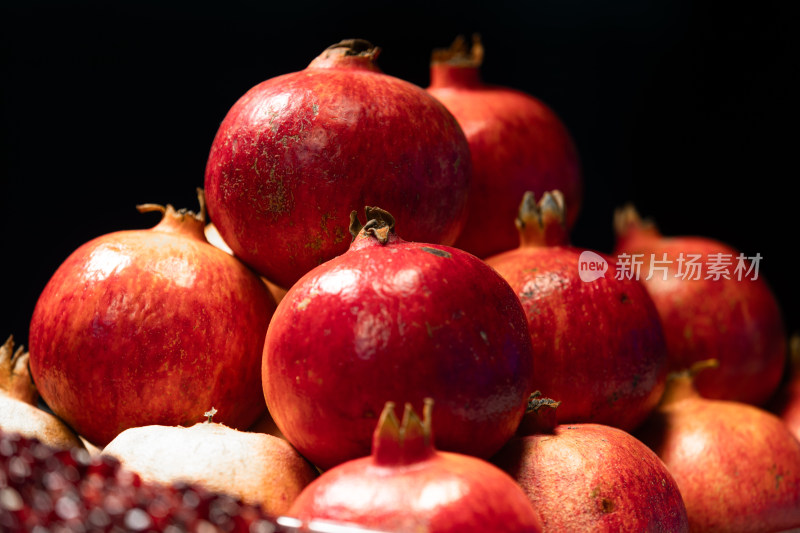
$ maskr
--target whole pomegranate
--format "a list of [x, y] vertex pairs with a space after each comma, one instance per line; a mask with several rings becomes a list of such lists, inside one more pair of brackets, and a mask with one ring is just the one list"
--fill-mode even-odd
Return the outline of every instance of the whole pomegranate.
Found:
[[114, 438], [103, 450], [104, 454], [115, 457], [125, 467], [138, 474], [144, 481], [171, 484], [182, 482], [204, 487], [207, 490], [228, 494], [248, 504], [259, 505], [268, 513], [277, 516], [285, 513], [302, 489], [317, 477], [317, 471], [285, 440], [271, 435], [239, 431], [211, 420], [217, 409], [211, 409], [206, 421], [189, 427], [152, 425], [127, 429]]
[[13, 336], [10, 336], [0, 348], [0, 430], [6, 433], [12, 433], [35, 439], [49, 446], [60, 449], [85, 448], [78, 435], [61, 420], [37, 406], [38, 392], [30, 376], [28, 364], [30, 354], [21, 346], [15, 350]]
[[328, 48], [302, 71], [274, 77], [253, 87], [232, 106], [219, 128], [210, 150], [205, 180], [210, 216], [223, 238], [239, 258], [280, 287], [289, 287], [310, 269], [348, 250], [348, 237], [345, 230], [350, 210], [368, 204], [386, 206], [401, 222], [409, 239], [425, 242], [452, 244], [463, 226], [472, 173], [467, 141], [455, 118], [441, 104], [421, 88], [381, 72], [376, 62], [380, 49], [363, 40], [345, 40]]
[[790, 371], [785, 382], [781, 384], [776, 394], [770, 400], [766, 407], [771, 412], [775, 413], [784, 421], [795, 436], [800, 440], [800, 333], [793, 335], [790, 342]]
[[663, 237], [652, 221], [642, 220], [634, 207], [629, 205], [616, 211], [614, 223], [617, 238], [616, 251], [618, 258], [625, 254], [630, 264], [638, 263], [639, 275], [657, 308], [663, 324], [671, 370], [678, 371], [689, 367], [695, 362], [712, 358], [719, 361], [719, 370], [697, 376], [696, 386], [701, 395], [710, 398], [732, 400], [761, 405], [774, 393], [783, 375], [786, 358], [786, 335], [778, 303], [763, 277], [758, 274], [757, 264], [730, 246], [708, 238], [692, 236]]
[[664, 396], [658, 408], [635, 435], [659, 455], [677, 482], [686, 505], [691, 531], [744, 532], [782, 531], [800, 527], [800, 443], [780, 419], [760, 408], [740, 402], [702, 398], [693, 384], [694, 376], [705, 362], [698, 362], [690, 370], [671, 374]]
[[195, 424], [209, 405], [220, 405], [219, 421], [236, 428], [248, 428], [265, 408], [258, 372], [267, 327], [276, 304], [258, 276], [236, 259], [208, 243], [204, 236], [204, 210], [197, 214], [174, 208], [146, 205], [139, 210], [163, 210], [163, 219], [152, 229], [113, 232], [94, 239], [79, 247], [60, 265], [40, 295], [30, 324], [30, 365], [33, 378], [46, 404], [87, 440], [101, 447], [127, 428], [152, 424], [169, 425]]
[[344, 461], [368, 455], [375, 422], [386, 401], [419, 403], [430, 395], [438, 406], [437, 437], [440, 449], [487, 457], [497, 451], [514, 432], [524, 412], [531, 387], [533, 356], [523, 308], [508, 284], [481, 260], [456, 248], [404, 241], [394, 231], [394, 218], [383, 209], [367, 207], [367, 222], [362, 228], [354, 211], [351, 216], [354, 240], [346, 253], [317, 267], [294, 285], [278, 306], [266, 336], [262, 371], [265, 399], [279, 430], [307, 459], [324, 470]]
[[301, 492], [289, 511], [289, 515], [307, 521], [325, 519], [388, 531], [424, 531], [428, 533], [512, 532], [517, 533], [541, 531], [539, 520], [524, 492], [507, 474], [484, 460], [466, 455], [438, 451], [434, 446], [431, 419], [432, 402], [426, 400], [421, 421], [410, 405], [406, 404], [402, 422], [396, 419], [393, 402], [386, 403], [374, 432], [371, 455], [344, 463], [324, 473]]
[[547, 192], [537, 205], [533, 192], [528, 191], [523, 197], [517, 218], [520, 244], [518, 248], [486, 259], [487, 263], [506, 279], [519, 297], [525, 310], [534, 352], [533, 386], [549, 398], [565, 402], [559, 410], [559, 418], [564, 422], [591, 422], [631, 430], [644, 419], [657, 403], [663, 391], [667, 364], [664, 339], [657, 311], [642, 284], [635, 279], [619, 278], [614, 274], [616, 267], [612, 260], [592, 251], [575, 248], [568, 241], [563, 197], [559, 191]]
[[560, 532], [609, 531], [639, 531], [673, 533], [688, 531], [688, 521], [685, 507], [676, 483], [664, 464], [648, 447], [625, 431], [601, 424], [557, 424], [557, 410], [560, 403], [534, 394], [518, 433], [492, 459], [493, 463], [511, 475], [521, 486], [532, 502], [542, 521], [544, 531]]
[[447, 107], [457, 119], [468, 140], [473, 166], [473, 186], [469, 201], [467, 221], [455, 245], [483, 258], [517, 247], [518, 235], [508, 223], [515, 216], [519, 200], [525, 191], [531, 190], [537, 195], [556, 189], [563, 191], [568, 210], [567, 226], [573, 227], [582, 203], [583, 183], [577, 151], [566, 127], [555, 113], [537, 98], [518, 90], [484, 83], [480, 75], [484, 49], [477, 34], [469, 51], [463, 37], [458, 37], [450, 48], [433, 52], [430, 70], [431, 81], [427, 90]]

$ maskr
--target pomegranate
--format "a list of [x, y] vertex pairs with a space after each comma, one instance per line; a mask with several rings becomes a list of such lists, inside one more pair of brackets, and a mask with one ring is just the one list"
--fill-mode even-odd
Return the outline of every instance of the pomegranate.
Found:
[[211, 422], [216, 409], [211, 409], [206, 421], [190, 427], [153, 425], [127, 429], [114, 438], [104, 449], [102, 453], [115, 457], [125, 467], [139, 475], [144, 481], [171, 484], [182, 482], [204, 487], [208, 490], [228, 494], [248, 504], [259, 505], [269, 514], [278, 515], [285, 513], [302, 489], [317, 477], [317, 471], [287, 441], [271, 435], [238, 431], [222, 424]]
[[37, 407], [38, 392], [30, 376], [28, 364], [30, 354], [20, 345], [15, 351], [13, 337], [11, 335], [0, 348], [0, 429], [7, 433], [15, 433], [30, 438], [34, 438], [47, 445], [60, 449], [83, 448], [84, 446], [77, 434], [62, 421], [50, 413]]
[[383, 73], [376, 64], [380, 49], [363, 40], [345, 40], [328, 48], [304, 70], [275, 77], [253, 87], [234, 104], [220, 126], [210, 150], [205, 179], [210, 216], [225, 241], [241, 259], [277, 285], [287, 288], [312, 268], [348, 250], [346, 223], [350, 210], [366, 204], [386, 206], [401, 221], [409, 239], [451, 245], [463, 227], [472, 172], [467, 141], [455, 118], [424, 89]]
[[484, 49], [477, 34], [469, 51], [464, 38], [458, 37], [450, 48], [434, 51], [430, 69], [431, 82], [427, 90], [447, 107], [457, 119], [468, 140], [473, 166], [473, 187], [470, 195], [467, 222], [454, 245], [483, 258], [517, 247], [519, 237], [508, 222], [515, 216], [519, 200], [525, 191], [532, 190], [537, 196], [554, 189], [562, 190], [568, 209], [567, 227], [573, 227], [581, 206], [583, 183], [577, 151], [566, 127], [555, 113], [537, 98], [518, 90], [482, 82], [480, 72]]
[[84, 243], [63, 262], [46, 285], [36, 305], [30, 325], [30, 366], [35, 383], [48, 406], [87, 440], [101, 448], [126, 428], [153, 424], [168, 425], [194, 424], [209, 405], [220, 405], [219, 421], [236, 428], [246, 428], [266, 409], [258, 375], [264, 338], [275, 304], [262, 281], [244, 264], [206, 242], [202, 193], [200, 214], [152, 205], [140, 206], [140, 211], [163, 210], [163, 219], [151, 229], [113, 232]]
[[795, 436], [800, 440], [800, 333], [792, 336], [790, 343], [790, 372], [785, 382], [781, 384], [780, 388], [767, 405], [767, 409], [780, 417], [787, 425]]
[[663, 237], [652, 221], [643, 221], [632, 205], [616, 210], [614, 224], [617, 237], [616, 255], [626, 254], [631, 265], [639, 261], [640, 275], [661, 316], [671, 369], [676, 371], [690, 367], [695, 362], [711, 358], [719, 360], [719, 370], [698, 375], [696, 386], [701, 395], [710, 398], [731, 400], [761, 405], [775, 392], [783, 375], [786, 357], [786, 334], [777, 300], [751, 260], [730, 246], [705, 237]]
[[504, 472], [484, 460], [466, 455], [438, 451], [434, 446], [431, 425], [432, 401], [426, 400], [421, 421], [410, 405], [406, 404], [402, 422], [396, 419], [393, 402], [386, 403], [374, 432], [371, 455], [344, 463], [324, 473], [301, 492], [288, 513], [302, 520], [326, 519], [389, 531], [424, 531], [428, 533], [462, 532], [532, 532], [541, 530], [538, 518], [522, 489]]
[[688, 520], [684, 503], [675, 481], [661, 460], [648, 447], [625, 431], [601, 424], [557, 424], [557, 409], [560, 403], [538, 395], [531, 396], [529, 408], [516, 436], [509, 441], [493, 459], [493, 463], [511, 475], [521, 486], [532, 502], [542, 521], [544, 531], [562, 532], [605, 531], [640, 531], [674, 533], [688, 531]]
[[693, 384], [694, 375], [705, 365], [702, 361], [695, 364], [690, 370], [671, 374], [664, 396], [658, 408], [635, 434], [661, 457], [678, 484], [686, 506], [691, 531], [741, 532], [781, 531], [800, 527], [800, 443], [778, 417], [758, 407], [740, 402], [703, 398]]
[[[663, 391], [667, 364], [664, 339], [656, 309], [642, 284], [634, 279], [618, 279], [612, 274], [616, 267], [612, 260], [592, 251], [575, 248], [568, 243], [563, 195], [558, 191], [546, 192], [537, 206], [533, 192], [527, 191], [523, 197], [517, 219], [520, 243], [519, 248], [485, 259], [509, 283], [520, 299], [525, 310], [534, 350], [533, 386], [551, 399], [567, 400], [559, 410], [559, 418], [564, 422], [591, 422], [631, 430], [644, 419], [657, 403]], [[597, 266], [595, 271], [583, 270], [587, 262]]]
[[441, 245], [406, 242], [394, 232], [394, 218], [383, 209], [366, 207], [367, 222], [362, 228], [354, 210], [350, 229], [355, 239], [346, 253], [315, 268], [294, 285], [280, 303], [267, 332], [262, 369], [265, 400], [280, 431], [312, 463], [324, 470], [350, 459], [368, 455], [375, 422], [386, 401], [418, 403], [430, 395], [439, 405], [437, 436], [440, 449], [489, 458], [513, 435], [525, 409], [533, 373], [531, 344], [522, 307], [508, 284], [481, 260], [461, 250]]

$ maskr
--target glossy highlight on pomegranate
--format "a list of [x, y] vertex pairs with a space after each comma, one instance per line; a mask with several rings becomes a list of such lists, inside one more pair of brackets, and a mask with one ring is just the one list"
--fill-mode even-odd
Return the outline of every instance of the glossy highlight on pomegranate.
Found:
[[205, 179], [210, 217], [235, 254], [269, 280], [286, 289], [308, 271], [348, 250], [347, 222], [350, 211], [365, 205], [381, 205], [393, 213], [411, 241], [452, 244], [463, 227], [472, 172], [468, 143], [457, 121], [445, 107], [420, 87], [382, 72], [376, 62], [380, 49], [363, 40], [353, 38], [329, 47], [303, 70], [271, 78], [250, 89], [230, 108], [214, 139], [207, 163]]
[[457, 38], [450, 48], [434, 51], [430, 68], [430, 86], [426, 89], [451, 111], [463, 129], [469, 143], [474, 175], [466, 223], [455, 245], [482, 258], [515, 248], [519, 237], [507, 221], [514, 219], [521, 196], [530, 189], [539, 197], [547, 191], [558, 189], [563, 193], [568, 210], [567, 226], [573, 227], [582, 205], [583, 182], [577, 150], [566, 127], [556, 113], [540, 100], [522, 91], [484, 82], [479, 74], [485, 52], [477, 34], [470, 50], [462, 37]]
[[539, 520], [524, 492], [508, 475], [488, 462], [471, 456], [438, 451], [434, 446], [431, 418], [432, 401], [426, 400], [421, 421], [410, 404], [406, 404], [402, 422], [397, 422], [392, 401], [386, 403], [374, 432], [371, 455], [344, 463], [324, 473], [301, 492], [288, 514], [306, 521], [325, 519], [388, 531], [424, 531], [428, 533], [504, 532], [517, 533], [542, 531]]
[[367, 223], [362, 227], [354, 210], [350, 230], [355, 237], [348, 252], [312, 270], [290, 289], [277, 308], [267, 334], [262, 369], [264, 393], [271, 414], [283, 435], [310, 461], [324, 471], [345, 461], [368, 455], [377, 418], [387, 401], [420, 404], [427, 396], [437, 401], [437, 442], [440, 449], [489, 458], [515, 432], [531, 391], [533, 355], [523, 309], [514, 292], [500, 276], [476, 257], [453, 247], [404, 241], [394, 230], [394, 218], [383, 209], [367, 207]]
[[[658, 314], [643, 285], [635, 279], [616, 278], [614, 261], [593, 251], [570, 246], [567, 232], [564, 200], [559, 191], [546, 192], [538, 204], [530, 191], [523, 196], [517, 217], [519, 248], [486, 259], [487, 263], [506, 279], [520, 299], [525, 310], [534, 352], [533, 386], [547, 397], [563, 403], [559, 410], [559, 419], [563, 422], [599, 423], [630, 431], [641, 423], [658, 402], [664, 388], [667, 367], [666, 348]], [[593, 261], [607, 265], [607, 269], [599, 277], [583, 278], [581, 270], [585, 254], [591, 255]]]
[[[695, 385], [702, 396], [763, 405], [778, 387], [785, 368], [787, 343], [781, 311], [773, 293], [762, 275], [749, 270], [753, 265], [749, 259], [739, 260], [741, 252], [723, 243], [702, 236], [663, 236], [653, 221], [642, 219], [632, 204], [616, 210], [614, 224], [617, 237], [615, 254], [637, 254], [642, 263], [640, 277], [657, 307], [663, 325], [671, 371], [681, 371], [700, 361], [713, 358], [719, 362], [719, 370], [698, 375]], [[714, 274], [714, 263], [723, 267], [720, 275]], [[691, 259], [698, 267], [688, 266]]]
[[559, 403], [535, 393], [531, 398], [528, 410], [517, 434], [492, 459], [493, 463], [511, 475], [524, 490], [542, 519], [543, 532], [585, 532], [640, 531], [674, 533], [689, 532], [686, 509], [676, 482], [664, 464], [652, 450], [627, 432], [602, 424], [558, 424]]
[[162, 220], [151, 229], [113, 232], [93, 239], [78, 248], [59, 266], [40, 295], [30, 324], [30, 367], [34, 381], [47, 405], [87, 440], [101, 448], [126, 428], [153, 424], [168, 425], [194, 424], [211, 405], [219, 406], [218, 420], [235, 428], [248, 428], [265, 409], [259, 374], [264, 337], [276, 303], [256, 274], [235, 258], [208, 243], [205, 238], [202, 193], [200, 214], [149, 205], [139, 209], [163, 211]]

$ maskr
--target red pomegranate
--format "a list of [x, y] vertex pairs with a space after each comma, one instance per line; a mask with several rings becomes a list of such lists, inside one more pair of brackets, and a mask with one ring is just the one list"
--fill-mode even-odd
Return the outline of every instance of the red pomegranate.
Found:
[[290, 509], [289, 515], [307, 521], [324, 519], [388, 531], [424, 531], [428, 533], [512, 532], [517, 533], [541, 531], [539, 520], [524, 492], [508, 475], [484, 460], [466, 455], [438, 451], [434, 446], [430, 419], [432, 402], [426, 401], [421, 422], [410, 404], [406, 404], [402, 422], [397, 422], [392, 401], [386, 403], [374, 432], [371, 455], [344, 463], [324, 473], [301, 492]]
[[509, 285], [480, 259], [456, 248], [404, 241], [394, 231], [394, 218], [385, 210], [367, 207], [367, 223], [362, 227], [353, 211], [351, 229], [355, 239], [346, 253], [315, 268], [293, 286], [278, 306], [266, 336], [262, 371], [265, 399], [279, 430], [308, 460], [325, 470], [344, 461], [368, 455], [375, 423], [386, 401], [420, 404], [425, 397], [432, 397], [438, 404], [437, 441], [440, 449], [484, 457], [494, 454], [515, 431], [525, 409], [533, 374], [531, 345], [523, 309]]
[[78, 435], [61, 420], [37, 406], [39, 394], [30, 376], [28, 364], [29, 355], [22, 346], [14, 348], [13, 336], [10, 336], [0, 348], [0, 430], [7, 434], [16, 434], [29, 438], [33, 438], [49, 446], [60, 449], [81, 448], [85, 447]]
[[571, 246], [568, 241], [563, 197], [559, 191], [545, 193], [538, 206], [531, 191], [523, 196], [517, 219], [520, 244], [518, 248], [489, 258], [485, 261], [507, 280], [520, 299], [525, 310], [534, 350], [534, 367], [533, 386], [547, 397], [565, 402], [559, 410], [559, 418], [564, 422], [591, 422], [631, 430], [655, 407], [663, 391], [667, 363], [664, 339], [656, 309], [642, 284], [636, 280], [615, 276], [616, 264], [609, 258]]
[[236, 428], [248, 428], [265, 408], [258, 372], [266, 329], [276, 304], [257, 275], [233, 257], [208, 243], [204, 236], [204, 210], [200, 214], [148, 205], [139, 210], [164, 210], [163, 219], [152, 229], [114, 232], [99, 237], [79, 247], [58, 268], [39, 297], [30, 326], [30, 368], [42, 397], [52, 410], [89, 441], [101, 447], [127, 428], [152, 424], [169, 425], [194, 424], [211, 404], [220, 406], [219, 421]]
[[795, 436], [800, 440], [800, 334], [796, 334], [792, 336], [790, 343], [790, 372], [785, 382], [781, 384], [776, 394], [771, 399], [767, 405], [768, 410], [776, 414], [784, 421]]
[[701, 395], [710, 398], [732, 400], [761, 405], [774, 393], [781, 380], [786, 360], [786, 334], [777, 300], [756, 268], [758, 264], [731, 247], [706, 237], [663, 237], [652, 221], [643, 221], [633, 206], [629, 205], [615, 212], [614, 224], [617, 237], [616, 252], [619, 259], [625, 253], [631, 265], [640, 261], [640, 277], [656, 305], [663, 324], [671, 370], [682, 370], [701, 360], [713, 358], [719, 361], [720, 369], [697, 376], [696, 386]]
[[366, 204], [384, 206], [396, 216], [412, 241], [452, 244], [463, 226], [472, 172], [467, 141], [455, 118], [424, 89], [381, 72], [376, 62], [380, 49], [363, 40], [346, 40], [328, 48], [304, 70], [276, 77], [254, 86], [232, 106], [220, 127], [210, 150], [205, 180], [210, 216], [224, 239], [239, 258], [282, 287], [288, 287], [312, 268], [348, 250], [346, 226], [350, 211]]
[[473, 188], [469, 199], [468, 218], [455, 246], [483, 258], [517, 247], [519, 237], [507, 221], [514, 219], [519, 201], [525, 191], [531, 190], [538, 195], [557, 188], [563, 192], [568, 209], [567, 225], [572, 228], [581, 207], [583, 183], [577, 151], [566, 127], [555, 113], [537, 98], [515, 89], [483, 83], [480, 73], [484, 49], [476, 35], [471, 50], [467, 50], [465, 39], [459, 37], [449, 49], [434, 51], [430, 70], [431, 82], [427, 90], [451, 111], [463, 129], [469, 143], [473, 166]]
[[661, 460], [648, 447], [625, 431], [601, 424], [557, 424], [557, 409], [560, 403], [536, 394], [531, 397], [529, 409], [516, 436], [509, 441], [493, 459], [493, 463], [511, 475], [521, 486], [532, 502], [542, 521], [544, 531], [571, 532], [639, 531], [673, 533], [688, 532], [688, 521], [685, 506], [675, 481]]
[[[778, 417], [758, 407], [739, 402], [702, 398], [693, 384], [694, 376], [705, 362], [698, 362], [690, 370], [671, 374], [661, 403], [655, 412], [636, 432], [636, 436], [659, 455], [677, 482], [686, 505], [691, 531], [740, 532], [782, 531], [800, 527], [800, 443]], [[709, 373], [719, 370], [705, 370]]]

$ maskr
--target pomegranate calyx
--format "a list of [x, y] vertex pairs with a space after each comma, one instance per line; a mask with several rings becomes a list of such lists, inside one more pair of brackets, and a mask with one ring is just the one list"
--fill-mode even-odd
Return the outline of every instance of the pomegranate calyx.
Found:
[[212, 423], [213, 421], [213, 417], [218, 411], [217, 409], [212, 406], [210, 410], [206, 411], [203, 416], [207, 417], [206, 423]]
[[378, 47], [363, 39], [345, 39], [326, 48], [321, 54], [311, 61], [308, 68], [329, 68], [352, 67], [361, 68], [377, 72], [381, 72], [376, 63], [376, 61], [381, 51], [380, 47]]
[[391, 214], [384, 210], [377, 207], [372, 207], [366, 206], [365, 210], [367, 221], [362, 227], [359, 221], [355, 210], [350, 213], [350, 231], [353, 241], [360, 235], [374, 237], [380, 244], [385, 245], [389, 240], [389, 235], [394, 233], [395, 219]]
[[386, 402], [373, 436], [373, 449], [372, 453], [374, 460], [377, 464], [390, 465], [401, 465], [415, 463], [426, 459], [434, 453], [431, 420], [433, 402], [432, 398], [425, 398], [424, 403], [422, 420], [416, 413], [410, 403], [405, 404], [402, 422], [398, 420], [394, 412], [395, 402]]
[[35, 406], [39, 395], [35, 385], [30, 375], [29, 366], [29, 353], [24, 350], [24, 346], [21, 345], [14, 349], [13, 335], [11, 335], [0, 348], [0, 394]]
[[189, 233], [206, 242], [205, 231], [206, 210], [204, 190], [201, 188], [196, 188], [200, 210], [196, 213], [185, 208], [177, 210], [170, 204], [163, 206], [159, 204], [151, 203], [140, 204], [136, 206], [137, 210], [141, 213], [157, 211], [162, 213], [162, 219], [153, 229], [161, 231], [175, 232], [176, 231]]
[[472, 46], [468, 48], [466, 38], [462, 35], [457, 36], [449, 48], [434, 49], [432, 53], [432, 63], [445, 63], [452, 66], [458, 66], [478, 68], [482, 65], [484, 54], [484, 50], [479, 33], [472, 34]]
[[669, 405], [688, 398], [696, 398], [701, 396], [697, 390], [694, 382], [697, 375], [701, 372], [707, 369], [720, 367], [718, 359], [707, 359], [695, 362], [687, 369], [673, 372], [667, 375], [666, 385], [659, 404], [661, 406]]
[[517, 435], [522, 436], [530, 436], [540, 434], [553, 434], [557, 425], [557, 408], [563, 402], [554, 400], [550, 398], [543, 397], [541, 391], [536, 391], [528, 397], [526, 412], [517, 430]]
[[520, 243], [522, 247], [535, 247], [568, 245], [569, 239], [566, 224], [566, 212], [563, 194], [557, 189], [544, 194], [537, 204], [534, 193], [530, 190], [524, 193], [515, 222], [520, 236]]
[[615, 210], [613, 220], [614, 230], [618, 239], [627, 239], [634, 235], [642, 235], [650, 237], [660, 237], [661, 235], [654, 221], [650, 218], [642, 218], [635, 207], [631, 202]]

